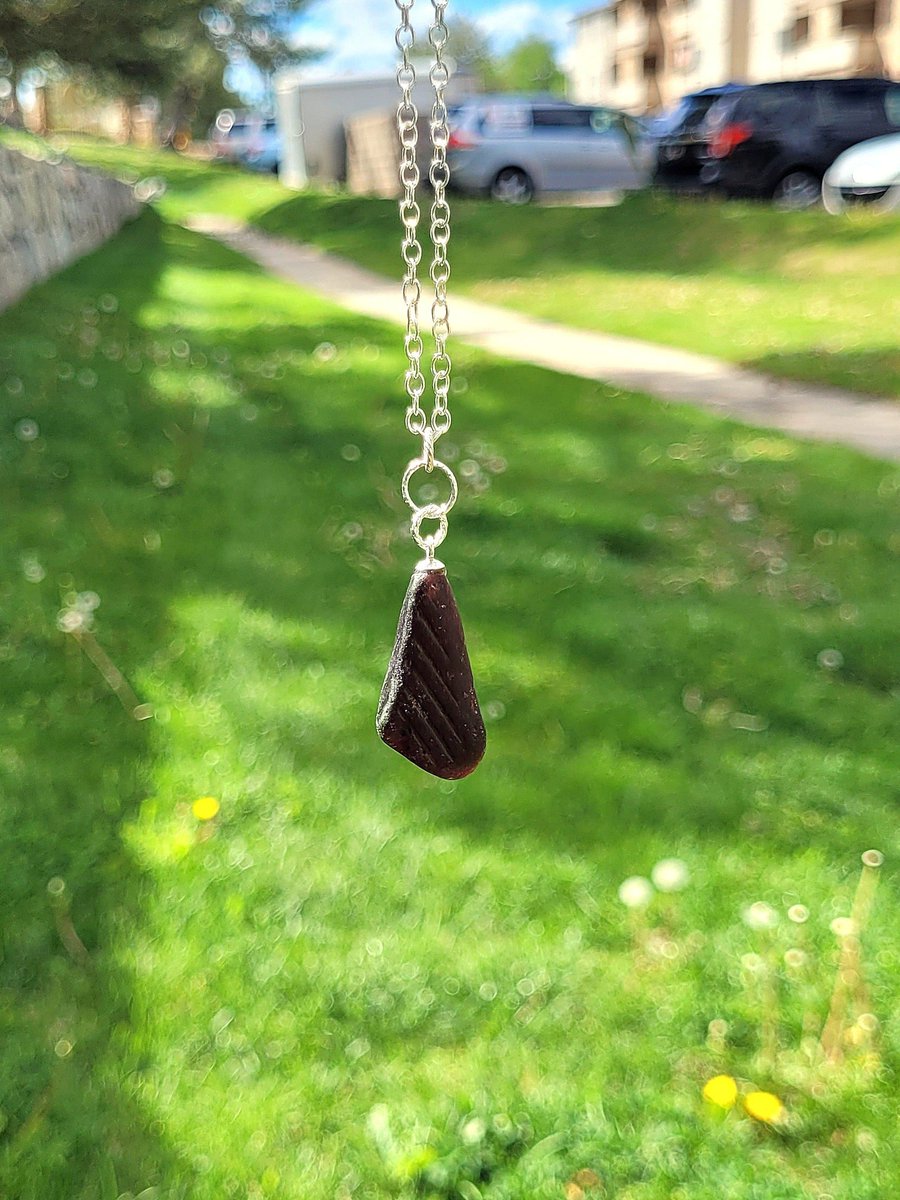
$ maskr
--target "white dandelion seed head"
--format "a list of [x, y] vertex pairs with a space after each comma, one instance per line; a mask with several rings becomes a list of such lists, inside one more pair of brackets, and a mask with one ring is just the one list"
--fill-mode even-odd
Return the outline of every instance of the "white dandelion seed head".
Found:
[[646, 907], [653, 898], [654, 890], [653, 886], [649, 880], [642, 876], [632, 876], [625, 879], [619, 887], [618, 892], [618, 898], [626, 907], [635, 909]]
[[756, 930], [773, 929], [778, 923], [779, 918], [776, 910], [766, 902], [758, 901], [743, 909], [742, 918], [743, 922], [750, 928]]
[[486, 1123], [480, 1118], [472, 1118], [464, 1124], [461, 1130], [461, 1135], [463, 1142], [469, 1145], [474, 1145], [479, 1143], [484, 1139], [486, 1132]]
[[660, 892], [673, 892], [682, 890], [687, 886], [690, 880], [689, 870], [686, 863], [681, 859], [672, 857], [663, 859], [656, 863], [651, 872], [651, 881]]

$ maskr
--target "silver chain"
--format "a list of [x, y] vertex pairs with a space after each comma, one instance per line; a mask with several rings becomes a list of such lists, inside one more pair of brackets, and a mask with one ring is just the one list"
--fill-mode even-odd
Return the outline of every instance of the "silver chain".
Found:
[[[443, 55], [449, 37], [445, 17], [448, 0], [431, 0], [434, 18], [427, 38], [434, 54], [428, 77], [435, 93], [429, 122], [432, 152], [429, 173], [433, 196], [430, 213], [430, 236], [433, 249], [429, 273], [433, 286], [434, 297], [431, 308], [433, 347], [431, 370], [434, 403], [429, 416], [420, 405], [427, 385], [422, 368], [424, 349], [419, 322], [419, 305], [423, 294], [417, 272], [423, 253], [418, 231], [421, 214], [417, 198], [420, 176], [417, 157], [419, 115], [413, 96], [417, 75], [411, 56], [416, 41], [410, 16], [416, 0], [394, 0], [401, 16], [395, 39], [402, 58], [396, 77], [402, 93], [397, 112], [397, 125], [400, 144], [401, 221], [403, 226], [402, 256], [405, 267], [402, 289], [407, 318], [404, 345], [407, 362], [405, 386], [409, 402], [406, 413], [406, 428], [422, 440], [422, 453], [408, 464], [401, 486], [402, 496], [412, 511], [411, 530], [414, 540], [424, 550], [429, 562], [447, 534], [449, 513], [459, 493], [453, 470], [435, 457], [435, 443], [451, 426], [448, 402], [452, 365], [447, 347], [450, 331], [447, 289], [450, 273], [448, 250], [450, 235], [450, 210], [446, 195], [450, 172], [446, 155], [450, 134], [445, 92], [451, 73]], [[419, 469], [432, 472], [435, 467], [447, 477], [451, 494], [445, 502], [420, 505], [410, 495], [410, 481]], [[421, 528], [424, 520], [437, 520], [436, 531], [424, 535]]]

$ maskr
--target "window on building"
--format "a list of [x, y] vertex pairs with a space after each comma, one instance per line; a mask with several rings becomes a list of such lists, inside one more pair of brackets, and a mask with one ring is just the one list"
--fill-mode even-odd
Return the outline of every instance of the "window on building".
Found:
[[808, 14], [804, 14], [796, 17], [790, 31], [790, 41], [794, 46], [798, 46], [802, 45], [808, 41], [810, 36], [810, 18]]
[[656, 77], [658, 65], [657, 54], [648, 54], [643, 56], [643, 62], [642, 66], [644, 79], [649, 80]]
[[611, 82], [614, 84], [618, 84], [620, 77], [620, 65], [618, 60], [614, 60], [611, 65]]
[[692, 38], [686, 35], [678, 39], [673, 46], [672, 59], [672, 66], [674, 71], [681, 74], [689, 74], [696, 69], [699, 59], [699, 53]]
[[878, 5], [877, 0], [846, 0], [840, 5], [841, 25], [842, 30], [853, 30], [863, 33], [875, 33]]

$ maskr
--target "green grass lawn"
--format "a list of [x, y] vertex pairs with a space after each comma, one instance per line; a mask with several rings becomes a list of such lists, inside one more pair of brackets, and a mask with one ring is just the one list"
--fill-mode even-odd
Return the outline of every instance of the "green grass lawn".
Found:
[[[339, 311], [266, 276], [238, 255], [147, 213], [117, 239], [0, 316], [0, 562], [2, 946], [0, 957], [0, 1194], [15, 1200], [376, 1200], [416, 1196], [450, 1200], [886, 1200], [900, 1184], [895, 1115], [900, 1047], [896, 862], [900, 472], [838, 448], [809, 446], [577, 380], [459, 350], [446, 455], [457, 463], [463, 490], [446, 548], [488, 722], [489, 754], [477, 774], [457, 786], [428, 778], [378, 743], [372, 719], [409, 570], [415, 560], [396, 486], [406, 460], [397, 332]], [[818, 1047], [840, 955], [832, 920], [849, 914], [862, 852], [873, 845], [889, 854], [857, 966], [852, 938], [842, 942], [847, 1014], [830, 1063]], [[704, 1081], [721, 1073], [780, 1097], [786, 1116], [776, 1127], [702, 1103]], [[689, 886], [630, 910], [616, 897], [620, 882], [673, 855], [687, 864]], [[233, 184], [198, 172], [197, 195]], [[786, 910], [801, 903], [810, 919], [795, 925]]]
[[[649, 194], [634, 195], [616, 209], [548, 208], [501, 209], [486, 202], [458, 201], [453, 211], [453, 285], [480, 298], [569, 324], [636, 337], [707, 353], [776, 375], [810, 380], [888, 396], [900, 396], [900, 218], [858, 213], [837, 219], [823, 212], [782, 213], [764, 204], [708, 202]], [[90, 142], [73, 142], [73, 154], [112, 169], [160, 173], [170, 184], [162, 209], [177, 218], [199, 209], [236, 214], [277, 235], [315, 242], [385, 274], [396, 274], [399, 260], [396, 205], [392, 202], [322, 193], [292, 195], [273, 180], [214, 169], [164, 153], [154, 154]]]

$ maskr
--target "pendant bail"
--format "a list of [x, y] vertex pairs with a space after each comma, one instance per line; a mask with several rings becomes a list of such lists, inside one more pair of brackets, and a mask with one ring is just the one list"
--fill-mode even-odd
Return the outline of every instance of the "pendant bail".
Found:
[[433, 429], [429, 426], [424, 429], [422, 434], [423, 442], [422, 465], [427, 473], [431, 473], [435, 465], [435, 452], [434, 448], [435, 440], [435, 434]]

